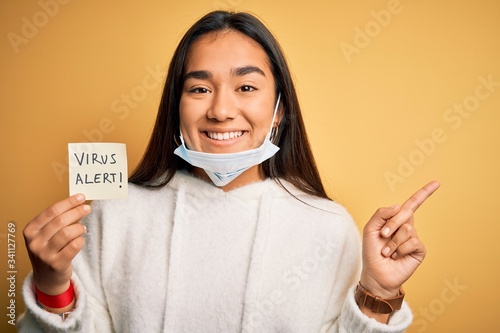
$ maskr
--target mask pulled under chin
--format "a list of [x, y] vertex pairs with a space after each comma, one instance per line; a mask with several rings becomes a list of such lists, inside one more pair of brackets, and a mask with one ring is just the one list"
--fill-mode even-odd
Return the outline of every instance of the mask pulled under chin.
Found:
[[182, 134], [180, 135], [181, 145], [176, 148], [174, 153], [193, 166], [201, 168], [205, 171], [211, 180], [215, 185], [220, 187], [228, 184], [251, 167], [259, 164], [267, 160], [276, 154], [280, 148], [273, 144], [270, 139], [271, 130], [280, 100], [279, 94], [275, 108], [270, 130], [267, 134], [261, 146], [257, 148], [245, 151], [235, 153], [219, 154], [200, 152], [191, 150], [187, 148], [184, 142]]

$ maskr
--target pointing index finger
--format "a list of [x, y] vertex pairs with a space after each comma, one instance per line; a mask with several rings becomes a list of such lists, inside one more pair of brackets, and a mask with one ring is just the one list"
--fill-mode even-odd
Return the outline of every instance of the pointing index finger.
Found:
[[414, 212], [424, 203], [426, 199], [430, 196], [439, 188], [440, 184], [440, 183], [436, 181], [432, 181], [419, 190], [410, 197], [402, 206], [403, 207], [408, 207]]

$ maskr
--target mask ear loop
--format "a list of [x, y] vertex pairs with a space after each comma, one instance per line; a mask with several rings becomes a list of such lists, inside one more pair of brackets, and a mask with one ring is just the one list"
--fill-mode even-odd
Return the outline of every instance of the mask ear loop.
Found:
[[182, 145], [178, 142], [178, 140], [176, 134], [173, 135], [173, 136], [175, 144], [179, 147], [180, 146]]
[[278, 134], [279, 127], [279, 123], [275, 126], [274, 127], [275, 123], [274, 121], [276, 117], [278, 108], [279, 106], [281, 95], [281, 93], [279, 93], [278, 96], [274, 111], [270, 129], [269, 131], [270, 133], [269, 140], [273, 143]]
[[274, 144], [275, 142], [275, 138], [276, 140], [279, 130], [279, 124], [276, 125], [276, 126], [272, 128], [271, 136], [270, 137], [270, 141]]
[[273, 116], [271, 124], [269, 131], [270, 133], [273, 130], [274, 126], [274, 121], [276, 117], [276, 116], [280, 101], [281, 93], [279, 93], [278, 96], [277, 100], [273, 114]]

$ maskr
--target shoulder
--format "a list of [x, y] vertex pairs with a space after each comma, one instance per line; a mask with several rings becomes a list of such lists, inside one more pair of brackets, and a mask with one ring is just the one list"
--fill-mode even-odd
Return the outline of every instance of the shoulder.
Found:
[[341, 204], [331, 200], [310, 195], [305, 193], [291, 184], [285, 181], [281, 181], [286, 189], [281, 188], [277, 183], [273, 187], [273, 192], [275, 192], [273, 203], [273, 211], [288, 222], [300, 227], [306, 228], [311, 231], [314, 230], [319, 233], [325, 232], [339, 234], [345, 234], [345, 236], [351, 237], [355, 235], [359, 237], [359, 232], [356, 225], [347, 209]]
[[[287, 253], [297, 259], [293, 260], [303, 263], [316, 255], [323, 258], [319, 261], [332, 260], [328, 266], [333, 270], [337, 268], [341, 261], [352, 269], [356, 268], [361, 254], [361, 239], [359, 231], [350, 214], [344, 206], [334, 201], [309, 195], [287, 183], [282, 183], [290, 193], [283, 189], [277, 184], [271, 189], [274, 193], [269, 215], [269, 224], [267, 228], [267, 246], [276, 253]], [[335, 276], [329, 270], [327, 276]]]
[[281, 180], [282, 187], [274, 181], [273, 187], [274, 197], [280, 202], [290, 205], [295, 209], [319, 216], [323, 215], [327, 216], [334, 215], [351, 221], [352, 219], [346, 208], [341, 204], [332, 200], [315, 196], [308, 194], [297, 188], [289, 182]]

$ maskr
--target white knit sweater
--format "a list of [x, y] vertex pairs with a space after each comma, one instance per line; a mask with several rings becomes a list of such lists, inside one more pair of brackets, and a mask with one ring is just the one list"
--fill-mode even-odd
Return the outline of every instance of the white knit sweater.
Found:
[[167, 186], [155, 191], [131, 185], [128, 199], [94, 202], [92, 213], [84, 222], [88, 229], [85, 247], [74, 261], [73, 283], [77, 297], [76, 308], [65, 322], [59, 316], [44, 311], [36, 305], [31, 276], [25, 281], [23, 292], [27, 310], [18, 324], [19, 332], [190, 332], [247, 332], [403, 332], [412, 321], [411, 312], [406, 304], [392, 316], [389, 325], [384, 325], [363, 315], [354, 301], [353, 288], [359, 278], [360, 264], [360, 235], [345, 208], [333, 202], [309, 196], [285, 182], [286, 186], [297, 198], [293, 197], [271, 180], [255, 183], [227, 192], [180, 171]]

